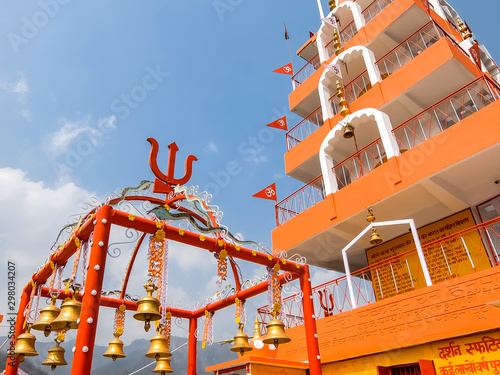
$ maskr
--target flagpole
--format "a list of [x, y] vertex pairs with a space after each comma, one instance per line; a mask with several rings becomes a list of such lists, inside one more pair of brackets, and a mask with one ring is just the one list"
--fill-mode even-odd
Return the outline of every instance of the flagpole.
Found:
[[293, 72], [293, 57], [290, 44], [288, 32], [286, 27], [286, 23], [284, 23], [285, 31], [285, 38], [287, 41], [290, 56], [290, 60], [292, 69]]
[[318, 8], [319, 8], [320, 18], [324, 18], [325, 17], [323, 11], [321, 4], [321, 0], [317, 0]]

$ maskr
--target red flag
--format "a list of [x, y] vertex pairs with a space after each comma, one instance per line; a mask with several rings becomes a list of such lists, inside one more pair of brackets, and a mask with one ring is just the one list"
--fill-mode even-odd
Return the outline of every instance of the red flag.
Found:
[[275, 70], [273, 70], [273, 72], [285, 74], [293, 75], [293, 70], [292, 63], [290, 63]]
[[287, 39], [289, 39], [288, 31], [287, 33], [286, 23], [284, 23], [285, 33], [285, 39], [289, 40]]
[[479, 43], [476, 42], [469, 50], [470, 53], [474, 61], [479, 68], [480, 69], [482, 69], [480, 53]]
[[283, 130], [288, 130], [287, 127], [287, 123], [286, 116], [283, 117], [272, 122], [266, 125], [266, 126], [275, 128]]
[[315, 34], [316, 33], [314, 33], [311, 31], [309, 31], [310, 38], [313, 38]]
[[276, 186], [275, 182], [252, 196], [259, 198], [272, 200], [277, 201]]

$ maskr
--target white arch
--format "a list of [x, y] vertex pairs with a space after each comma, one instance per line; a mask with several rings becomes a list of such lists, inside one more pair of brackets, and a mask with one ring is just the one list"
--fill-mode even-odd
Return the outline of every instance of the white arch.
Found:
[[336, 15], [339, 10], [346, 7], [349, 8], [353, 16], [353, 20], [358, 31], [359, 30], [367, 25], [366, 24], [364, 17], [362, 15], [362, 10], [361, 6], [357, 3], [353, 1], [345, 1], [337, 6], [330, 14], [331, 15]]
[[[354, 57], [360, 54], [362, 55], [367, 70], [371, 85], [373, 86], [378, 82], [382, 81], [380, 72], [376, 62], [375, 56], [373, 52], [364, 46], [354, 46], [341, 53], [333, 59], [332, 64], [336, 64], [340, 61], [347, 63]], [[334, 116], [333, 111], [330, 106], [328, 101], [330, 97], [330, 91], [328, 88], [327, 79], [331, 77], [335, 80], [341, 80], [338, 76], [329, 70], [325, 69], [319, 80], [318, 89], [322, 110], [323, 119], [325, 120]]]
[[[321, 62], [327, 61], [331, 56], [328, 56], [326, 49], [326, 45], [331, 41], [334, 29], [332, 25], [324, 22], [323, 21], [318, 32], [317, 41], [318, 51], [319, 57]], [[360, 5], [352, 1], [347, 1], [338, 5], [333, 11], [329, 13], [328, 17], [335, 16], [340, 10], [344, 8], [348, 8], [352, 14], [355, 25], [358, 31], [359, 30], [366, 25], [362, 12]]]
[[[333, 193], [339, 190], [335, 174], [333, 170], [334, 162], [331, 156], [332, 152], [335, 148], [335, 144], [334, 139], [342, 136], [340, 135], [335, 136], [338, 132], [342, 133], [342, 129], [347, 123], [346, 119], [342, 119], [327, 135], [321, 145], [319, 153], [320, 162], [326, 195]], [[380, 135], [386, 154], [387, 159], [400, 154], [398, 144], [396, 139], [392, 132], [392, 125], [389, 116], [383, 112], [373, 108], [365, 108], [348, 116], [350, 122], [356, 119], [360, 119], [364, 117], [373, 117]]]

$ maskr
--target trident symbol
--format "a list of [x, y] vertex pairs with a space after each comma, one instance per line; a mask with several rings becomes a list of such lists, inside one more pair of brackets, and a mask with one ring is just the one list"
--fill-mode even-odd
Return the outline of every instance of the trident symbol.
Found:
[[153, 192], [158, 193], [163, 193], [168, 194], [175, 185], [183, 185], [187, 183], [191, 177], [192, 173], [192, 166], [193, 162], [198, 160], [195, 156], [191, 155], [188, 156], [185, 161], [185, 173], [183, 177], [175, 180], [174, 175], [176, 154], [179, 149], [175, 142], [168, 145], [169, 153], [169, 158], [166, 175], [160, 171], [157, 161], [159, 146], [158, 142], [153, 138], [148, 138], [147, 141], [151, 144], [152, 148], [150, 154], [149, 161], [151, 169], [156, 177], [153, 187]]

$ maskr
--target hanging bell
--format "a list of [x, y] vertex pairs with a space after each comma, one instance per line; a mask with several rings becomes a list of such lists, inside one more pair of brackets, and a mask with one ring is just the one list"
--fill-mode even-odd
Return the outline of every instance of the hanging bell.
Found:
[[126, 357], [123, 351], [123, 349], [124, 343], [118, 338], [121, 336], [116, 333], [114, 333], [115, 339], [110, 342], [107, 351], [102, 355], [105, 357], [112, 358], [113, 361], [116, 361], [117, 358], [124, 358]]
[[165, 357], [169, 357], [172, 355], [169, 349], [169, 343], [167, 337], [162, 334], [158, 333], [158, 334], [154, 336], [151, 340], [151, 345], [149, 351], [145, 355], [146, 357], [151, 358], [155, 358], [157, 359]]
[[368, 210], [368, 213], [366, 219], [367, 222], [371, 222], [370, 223], [375, 221], [375, 217], [373, 213], [373, 211], [370, 207]]
[[382, 243], [383, 241], [378, 234], [375, 228], [373, 228], [372, 231], [370, 240], [370, 244], [374, 245], [378, 245]]
[[52, 330], [51, 323], [59, 316], [60, 310], [55, 304], [55, 298], [52, 298], [50, 305], [45, 307], [40, 311], [40, 315], [37, 321], [33, 324], [31, 328], [35, 330], [44, 331], [45, 338], [49, 336]]
[[79, 320], [82, 303], [77, 300], [78, 296], [78, 290], [75, 290], [74, 294], [72, 299], [68, 298], [63, 301], [59, 315], [51, 322], [50, 326], [52, 331], [58, 331], [63, 330], [76, 329], [78, 325], [77, 321]]
[[46, 359], [42, 364], [42, 365], [51, 366], [51, 370], [53, 371], [55, 370], [57, 366], [62, 366], [67, 365], [67, 363], [64, 358], [64, 354], [65, 352], [64, 348], [60, 347], [60, 343], [57, 339], [55, 340], [56, 344], [57, 345], [48, 350], [48, 355]]
[[174, 372], [170, 365], [171, 359], [166, 357], [164, 357], [158, 359], [157, 364], [154, 370], [152, 371], [155, 373], [161, 373], [162, 375], [168, 373], [172, 373]]
[[243, 332], [244, 325], [243, 324], [239, 324], [239, 333], [237, 333], [234, 337], [234, 345], [229, 349], [234, 352], [239, 352], [242, 357], [246, 351], [249, 351], [253, 349], [249, 344], [248, 340], [248, 336]]
[[147, 295], [139, 300], [137, 303], [137, 312], [132, 316], [137, 320], [141, 321], [145, 321], [144, 329], [147, 333], [150, 328], [150, 321], [155, 321], [160, 320], [161, 316], [159, 309], [160, 305], [160, 301], [156, 298], [152, 296], [152, 293], [158, 288], [152, 284], [150, 279], [147, 284], [143, 286], [146, 289]]
[[280, 344], [289, 343], [291, 340], [286, 334], [284, 328], [284, 324], [277, 319], [277, 313], [273, 311], [273, 319], [267, 325], [267, 334], [263, 341], [264, 344], [273, 344], [276, 348]]
[[344, 129], [343, 137], [347, 139], [352, 138], [354, 135], [354, 129], [351, 124], [347, 123]]
[[36, 337], [29, 332], [31, 327], [29, 324], [26, 331], [18, 336], [16, 340], [14, 354], [15, 356], [19, 356], [19, 361], [22, 362], [25, 356], [36, 356], [39, 354], [36, 352], [35, 345]]

